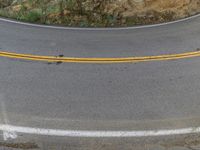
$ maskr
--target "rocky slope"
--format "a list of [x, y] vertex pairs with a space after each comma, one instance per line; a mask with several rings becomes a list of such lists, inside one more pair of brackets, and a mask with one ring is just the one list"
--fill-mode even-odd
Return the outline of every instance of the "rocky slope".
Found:
[[170, 21], [196, 14], [200, 12], [200, 0], [0, 0], [0, 15], [19, 19], [20, 20], [35, 22], [50, 24], [59, 24], [71, 26], [97, 26], [101, 27], [108, 26], [127, 26], [143, 24], [149, 24]]

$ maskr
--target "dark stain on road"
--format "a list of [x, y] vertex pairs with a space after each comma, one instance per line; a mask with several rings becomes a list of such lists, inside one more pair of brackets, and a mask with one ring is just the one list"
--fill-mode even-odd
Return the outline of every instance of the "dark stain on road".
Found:
[[[46, 64], [50, 65], [54, 64], [59, 65], [63, 63], [62, 61], [59, 61], [55, 62], [49, 62]], [[60, 58], [65, 57], [63, 56], [65, 55], [61, 54], [55, 57]]]
[[56, 65], [59, 65], [63, 63], [62, 61], [58, 61], [57, 63], [56, 61]]
[[63, 56], [65, 55], [62, 54], [58, 55], [58, 57], [65, 57]]

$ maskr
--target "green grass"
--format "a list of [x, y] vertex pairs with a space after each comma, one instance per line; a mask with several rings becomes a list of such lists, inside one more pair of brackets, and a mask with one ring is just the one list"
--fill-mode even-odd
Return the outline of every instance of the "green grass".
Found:
[[30, 22], [34, 23], [32, 22], [40, 22], [42, 14], [40, 11], [33, 10], [31, 11], [30, 11], [26, 13], [17, 14], [17, 19], [20, 20]]

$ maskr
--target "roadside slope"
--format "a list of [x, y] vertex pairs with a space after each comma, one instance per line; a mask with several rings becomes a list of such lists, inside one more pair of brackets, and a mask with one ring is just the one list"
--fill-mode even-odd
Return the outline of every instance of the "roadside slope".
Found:
[[114, 1], [110, 0], [106, 1], [95, 1], [91, 0], [77, 1], [65, 1], [63, 0], [59, 1], [51, 0], [43, 1], [39, 2], [35, 0], [31, 1], [26, 0], [24, 1], [4, 1], [0, 2], [0, 15], [6, 17], [14, 18], [20, 20], [30, 22], [49, 24], [53, 24], [70, 26], [91, 27], [106, 27], [110, 26], [115, 27], [125, 26], [129, 26], [145, 24], [152, 24], [171, 21], [187, 17], [196, 14], [200, 12], [200, 4], [199, 0], [160, 0], [118, 0]]

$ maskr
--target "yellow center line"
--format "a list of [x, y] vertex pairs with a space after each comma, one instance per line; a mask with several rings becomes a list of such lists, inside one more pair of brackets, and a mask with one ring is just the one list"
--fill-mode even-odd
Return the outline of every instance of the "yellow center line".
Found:
[[4, 51], [0, 51], [0, 57], [3, 57], [16, 59], [27, 60], [37, 61], [54, 62], [73, 63], [132, 63], [130, 62], [134, 63], [150, 61], [155, 61], [174, 60], [187, 58], [198, 57], [200, 56], [200, 51], [198, 50], [199, 51], [181, 53], [179, 54], [158, 55], [154, 56], [149, 56], [133, 57], [129, 57], [111, 58], [87, 58], [69, 57], [65, 57], [47, 56], [37, 55], [27, 54], [13, 53]]

